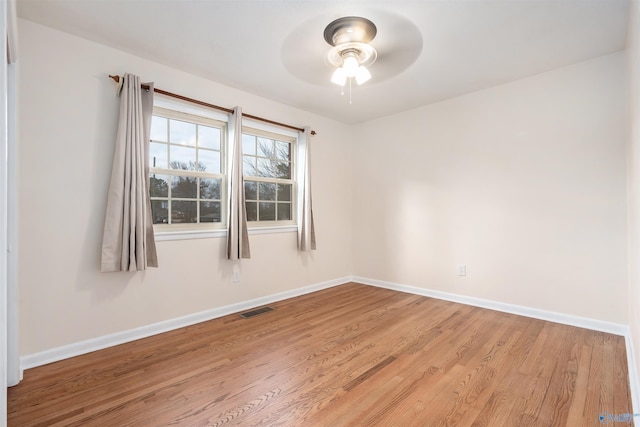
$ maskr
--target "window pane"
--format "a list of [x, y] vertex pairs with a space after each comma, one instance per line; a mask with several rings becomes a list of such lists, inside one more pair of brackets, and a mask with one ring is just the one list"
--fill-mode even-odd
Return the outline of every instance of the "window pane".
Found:
[[200, 222], [221, 222], [221, 206], [220, 202], [200, 202]]
[[259, 182], [259, 200], [263, 201], [266, 200], [271, 200], [276, 201], [276, 183], [269, 183]]
[[150, 152], [149, 156], [150, 162], [150, 167], [159, 168], [168, 168], [168, 146], [167, 144], [151, 142], [150, 145]]
[[196, 124], [175, 120], [170, 120], [170, 143], [184, 145], [195, 147], [196, 137]]
[[290, 179], [291, 177], [291, 170], [290, 163], [286, 162], [282, 162], [280, 161], [275, 163], [275, 173], [277, 178]]
[[151, 201], [152, 218], [154, 224], [159, 224], [168, 223], [168, 201], [156, 200]]
[[257, 221], [257, 202], [246, 202], [247, 220], [248, 221]]
[[220, 150], [221, 133], [219, 128], [212, 127], [199, 125], [198, 128], [198, 146], [202, 148], [208, 148], [216, 150]]
[[258, 152], [258, 156], [267, 157], [271, 158], [275, 157], [274, 150], [274, 141], [267, 138], [259, 137], [257, 138]]
[[172, 201], [171, 208], [172, 206], [171, 219], [172, 223], [197, 223], [197, 206], [195, 201]]
[[150, 191], [150, 197], [168, 197], [168, 176], [164, 175], [156, 174], [151, 174], [150, 179], [149, 185]]
[[209, 178], [200, 178], [200, 197], [203, 199], [210, 199], [221, 200], [221, 179]]
[[257, 200], [257, 182], [253, 181], [245, 181], [245, 199], [248, 200]]
[[221, 173], [220, 151], [198, 150], [198, 170], [210, 173]]
[[275, 174], [273, 161], [269, 159], [257, 158], [257, 176], [263, 177], [267, 177], [272, 178], [276, 176]]
[[256, 137], [251, 135], [243, 134], [242, 136], [242, 140], [243, 154], [254, 155], [255, 157], [256, 153]]
[[244, 156], [243, 159], [243, 175], [246, 176], [257, 176], [256, 171], [257, 171], [256, 164], [256, 157]]
[[197, 198], [197, 178], [193, 177], [179, 176], [172, 176], [172, 198]]
[[150, 132], [150, 139], [156, 141], [168, 142], [167, 134], [168, 130], [167, 125], [167, 121], [168, 119], [161, 117], [156, 116], [152, 116], [152, 120]]
[[259, 202], [259, 221], [272, 221], [276, 218], [275, 214], [276, 208], [276, 204], [273, 202]]
[[291, 189], [292, 185], [290, 184], [278, 184], [277, 187], [277, 200], [280, 201], [291, 201]]
[[278, 203], [277, 206], [277, 219], [280, 220], [291, 220], [291, 203]]
[[276, 158], [281, 160], [285, 160], [289, 161], [291, 158], [291, 144], [286, 142], [278, 141], [275, 142], [276, 146]]
[[192, 148], [177, 146], [170, 146], [170, 157], [171, 163], [170, 165], [171, 169], [186, 170], [195, 170], [196, 162], [196, 150]]

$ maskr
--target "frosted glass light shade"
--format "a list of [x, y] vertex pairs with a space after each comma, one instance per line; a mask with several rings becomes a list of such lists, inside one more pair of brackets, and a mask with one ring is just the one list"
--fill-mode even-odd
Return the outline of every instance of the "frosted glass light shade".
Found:
[[344, 86], [346, 83], [347, 75], [345, 71], [342, 67], [338, 67], [334, 72], [331, 79], [332, 82], [340, 86]]
[[348, 77], [353, 77], [355, 76], [359, 66], [358, 60], [353, 56], [348, 56], [344, 59], [343, 68], [347, 76]]
[[360, 66], [357, 70], [355, 74], [355, 78], [358, 85], [362, 85], [361, 84], [366, 82], [367, 81], [371, 78], [371, 74], [365, 66]]

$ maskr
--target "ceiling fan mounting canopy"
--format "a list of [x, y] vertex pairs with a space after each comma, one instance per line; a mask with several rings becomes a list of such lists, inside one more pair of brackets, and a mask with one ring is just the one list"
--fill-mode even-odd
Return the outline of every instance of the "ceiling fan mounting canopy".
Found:
[[324, 31], [324, 38], [326, 42], [332, 46], [348, 43], [358, 42], [359, 43], [368, 43], [377, 35], [377, 28], [373, 22], [365, 18], [353, 16], [348, 16], [337, 19], [328, 24]]

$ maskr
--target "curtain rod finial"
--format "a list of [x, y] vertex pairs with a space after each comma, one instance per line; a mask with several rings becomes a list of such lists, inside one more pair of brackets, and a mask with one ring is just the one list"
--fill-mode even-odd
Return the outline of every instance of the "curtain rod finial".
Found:
[[113, 79], [116, 84], [115, 86], [115, 90], [116, 96], [119, 96], [124, 82], [124, 79], [121, 80], [120, 76], [118, 75], [109, 75], [110, 78]]

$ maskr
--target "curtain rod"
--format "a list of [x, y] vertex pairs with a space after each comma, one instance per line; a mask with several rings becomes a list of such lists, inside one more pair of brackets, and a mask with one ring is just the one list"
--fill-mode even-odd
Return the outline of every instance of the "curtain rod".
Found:
[[[207, 107], [229, 113], [233, 113], [234, 110], [201, 101], [166, 91], [154, 87], [154, 92], [188, 102]], [[257, 116], [243, 113], [242, 116], [252, 119], [279, 126], [303, 132], [305, 129], [278, 122]], [[109, 78], [113, 79], [117, 83], [119, 82], [121, 77], [118, 75], [109, 75]], [[150, 88], [148, 85], [141, 84], [141, 88], [149, 92]], [[310, 135], [316, 135], [316, 131], [312, 130]]]

